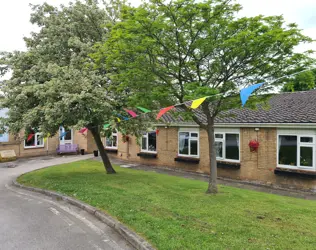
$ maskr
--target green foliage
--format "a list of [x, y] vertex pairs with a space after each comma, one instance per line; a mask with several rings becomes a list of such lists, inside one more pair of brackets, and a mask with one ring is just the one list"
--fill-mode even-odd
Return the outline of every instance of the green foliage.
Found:
[[147, 239], [159, 250], [170, 249], [299, 249], [314, 249], [316, 242], [316, 220], [315, 215], [316, 205], [315, 201], [293, 198], [226, 186], [220, 186], [220, 192], [215, 196], [207, 196], [203, 192], [208, 184], [204, 182], [160, 174], [116, 167], [118, 176], [108, 175], [103, 172], [101, 164], [95, 161], [81, 161], [43, 169], [23, 175], [17, 180], [23, 184], [53, 190], [73, 197], [105, 211], [116, 218]]
[[[103, 44], [99, 44], [92, 56], [96, 62], [105, 62], [110, 78], [120, 83], [121, 89], [128, 88], [133, 94], [129, 101], [133, 103], [140, 102], [149, 107], [155, 108], [209, 95], [221, 94], [208, 99], [206, 103], [213, 103], [209, 106], [205, 104], [203, 110], [204, 114], [211, 113], [211, 118], [216, 116], [220, 111], [241, 106], [240, 102], [234, 102], [229, 105], [222, 105], [226, 96], [237, 96], [240, 88], [256, 83], [263, 79], [272, 80], [296, 69], [312, 64], [313, 60], [309, 56], [309, 52], [303, 54], [295, 53], [294, 48], [301, 43], [313, 41], [308, 37], [304, 36], [295, 24], [285, 24], [282, 16], [262, 16], [237, 18], [236, 14], [242, 7], [229, 1], [219, 0], [206, 0], [202, 1], [184, 0], [171, 1], [153, 0], [148, 3], [143, 3], [139, 8], [125, 7], [122, 12], [122, 22], [116, 24], [112, 30], [108, 40]], [[105, 66], [99, 63], [99, 67]], [[199, 119], [194, 120], [199, 123]]]
[[303, 91], [310, 90], [315, 88], [316, 78], [316, 70], [312, 71], [310, 71], [304, 72], [295, 76], [293, 79], [289, 79], [282, 89], [283, 92], [288, 92]]
[[[115, 83], [110, 81], [103, 68], [95, 68], [94, 63], [89, 56], [95, 44], [105, 42], [112, 27], [118, 20], [121, 7], [124, 2], [112, 1], [108, 3], [97, 1], [76, 1], [68, 6], [55, 7], [46, 3], [32, 6], [31, 23], [40, 27], [39, 31], [24, 39], [27, 46], [27, 51], [3, 54], [0, 58], [0, 65], [5, 65], [4, 71], [9, 67], [12, 72], [12, 78], [4, 82], [1, 89], [3, 93], [2, 107], [9, 108], [9, 117], [6, 122], [12, 132], [18, 132], [23, 128], [37, 128], [45, 134], [49, 133], [53, 135], [57, 132], [60, 125], [66, 126], [85, 127], [103, 127], [104, 123], [112, 122], [115, 118], [115, 114], [122, 111], [128, 97], [128, 93], [118, 92], [112, 87]], [[130, 129], [137, 129], [141, 126], [131, 124]]]

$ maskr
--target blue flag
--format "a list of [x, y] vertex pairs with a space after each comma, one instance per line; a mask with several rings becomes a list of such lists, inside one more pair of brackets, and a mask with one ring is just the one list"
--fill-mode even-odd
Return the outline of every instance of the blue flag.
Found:
[[246, 103], [250, 95], [257, 89], [261, 87], [264, 83], [264, 82], [260, 83], [259, 83], [248, 87], [241, 90], [240, 92], [240, 96], [242, 104], [243, 107]]
[[117, 116], [122, 118], [126, 121], [130, 119], [129, 118], [125, 116], [118, 114], [117, 115]]
[[65, 132], [64, 132], [60, 134], [60, 139], [62, 139], [69, 131]]

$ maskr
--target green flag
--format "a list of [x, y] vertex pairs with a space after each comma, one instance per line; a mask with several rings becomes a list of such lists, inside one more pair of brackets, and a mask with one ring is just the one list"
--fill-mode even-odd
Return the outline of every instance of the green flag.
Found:
[[141, 107], [138, 106], [137, 108], [145, 113], [151, 112], [152, 111], [145, 108]]
[[109, 127], [110, 125], [111, 124], [106, 124], [102, 127], [105, 129]]

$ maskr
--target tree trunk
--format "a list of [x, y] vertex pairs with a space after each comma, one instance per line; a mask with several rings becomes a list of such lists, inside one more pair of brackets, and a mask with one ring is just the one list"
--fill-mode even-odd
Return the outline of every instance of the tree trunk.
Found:
[[207, 130], [208, 137], [209, 151], [210, 170], [210, 174], [208, 186], [206, 193], [212, 194], [216, 194], [218, 192], [217, 183], [217, 170], [216, 151], [215, 145], [214, 126], [214, 120], [213, 118], [208, 121]]
[[108, 175], [109, 174], [115, 174], [116, 172], [113, 168], [111, 163], [106, 152], [104, 148], [104, 146], [101, 140], [100, 134], [98, 128], [99, 127], [94, 127], [90, 129], [90, 130], [93, 136], [103, 162], [103, 164]]

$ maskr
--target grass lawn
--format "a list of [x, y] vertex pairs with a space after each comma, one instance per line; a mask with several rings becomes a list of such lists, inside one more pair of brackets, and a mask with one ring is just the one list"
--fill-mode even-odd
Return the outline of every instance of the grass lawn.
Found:
[[107, 175], [101, 163], [90, 160], [50, 167], [20, 176], [18, 181], [23, 184], [57, 191], [76, 198], [108, 212], [152, 243], [158, 249], [278, 249], [316, 249], [316, 202], [224, 186], [220, 186], [220, 193], [214, 196], [205, 194], [207, 183], [154, 173], [116, 167], [117, 175]]

